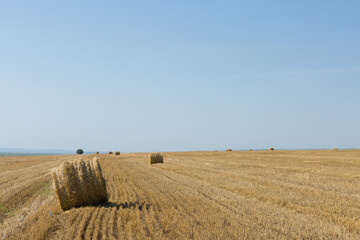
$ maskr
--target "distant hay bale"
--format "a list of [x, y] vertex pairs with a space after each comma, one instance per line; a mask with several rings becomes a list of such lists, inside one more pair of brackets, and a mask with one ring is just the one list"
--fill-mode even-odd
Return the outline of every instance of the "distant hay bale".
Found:
[[96, 152], [96, 154], [99, 154], [99, 152]]
[[96, 157], [91, 160], [89, 159], [85, 160], [67, 161], [63, 163], [58, 167], [52, 170], [52, 178], [54, 190], [61, 208], [64, 211], [71, 209], [71, 208], [89, 205], [94, 205], [109, 201], [108, 200], [108, 195], [106, 189], [105, 181], [102, 175], [102, 170]]
[[108, 154], [112, 154], [114, 153], [110, 151]]
[[333, 150], [338, 150], [338, 148], [334, 148]]
[[274, 151], [276, 149], [272, 148], [269, 148], [269, 151]]
[[149, 164], [162, 163], [163, 163], [163, 157], [161, 153], [149, 153]]
[[249, 149], [249, 151], [254, 151], [251, 149]]
[[115, 155], [120, 155], [120, 153], [121, 152], [117, 151], [116, 150]]
[[232, 149], [226, 149], [226, 151], [232, 151]]

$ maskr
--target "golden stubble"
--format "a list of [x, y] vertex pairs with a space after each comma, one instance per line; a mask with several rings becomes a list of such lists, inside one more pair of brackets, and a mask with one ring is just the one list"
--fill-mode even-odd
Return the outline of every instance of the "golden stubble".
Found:
[[[119, 156], [104, 154], [98, 156], [108, 194], [108, 201], [102, 205], [74, 208], [64, 212], [60, 210], [52, 194], [40, 206], [23, 203], [30, 208], [34, 208], [26, 219], [17, 221], [18, 227], [6, 238], [13, 239], [192, 239], [360, 239], [360, 187], [360, 150], [316, 151], [277, 151], [243, 151], [162, 153], [166, 161], [162, 164], [149, 165], [149, 153], [123, 154]], [[11, 171], [23, 168], [22, 173], [32, 178], [32, 185], [41, 182], [41, 170], [38, 174], [31, 173], [29, 162], [24, 159], [24, 167], [14, 161], [0, 166], [1, 173], [7, 172], [6, 176], [11, 176]], [[47, 171], [56, 163], [49, 160], [38, 161], [36, 166], [46, 165]], [[0, 187], [6, 185], [6, 181], [2, 177]], [[28, 202], [38, 202], [31, 197]], [[19, 184], [19, 188], [23, 189], [24, 185]], [[16, 184], [17, 180], [13, 178], [12, 182]], [[80, 164], [76, 169], [83, 169]], [[46, 179], [50, 180], [50, 174]]]

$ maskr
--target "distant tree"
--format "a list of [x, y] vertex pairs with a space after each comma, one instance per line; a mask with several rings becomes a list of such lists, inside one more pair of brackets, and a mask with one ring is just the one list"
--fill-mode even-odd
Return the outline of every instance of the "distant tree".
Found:
[[81, 149], [79, 149], [75, 152], [78, 154], [83, 154], [85, 152]]

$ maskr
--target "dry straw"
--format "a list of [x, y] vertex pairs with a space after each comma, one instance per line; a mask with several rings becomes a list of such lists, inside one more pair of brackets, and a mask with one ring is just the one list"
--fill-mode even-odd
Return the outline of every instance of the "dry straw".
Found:
[[108, 195], [106, 189], [105, 181], [102, 175], [102, 170], [96, 157], [92, 160], [89, 159], [85, 160], [67, 161], [63, 163], [57, 168], [52, 170], [52, 179], [55, 192], [61, 208], [65, 211], [75, 207], [100, 204], [108, 201]]
[[232, 151], [232, 149], [226, 149], [226, 151]]
[[163, 163], [163, 157], [161, 153], [149, 153], [149, 164], [159, 163]]
[[120, 155], [120, 153], [121, 152], [117, 151], [116, 150], [115, 155]]

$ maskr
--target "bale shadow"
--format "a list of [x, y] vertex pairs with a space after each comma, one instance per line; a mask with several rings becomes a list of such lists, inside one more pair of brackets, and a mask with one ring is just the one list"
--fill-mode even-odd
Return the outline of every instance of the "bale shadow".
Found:
[[148, 209], [152, 206], [149, 204], [147, 204], [144, 202], [141, 203], [137, 201], [138, 202], [127, 202], [121, 203], [109, 202], [102, 204], [101, 203], [101, 207], [108, 208], [116, 207], [118, 211], [121, 207], [123, 209], [127, 209], [132, 208], [136, 209], [136, 208], [140, 210], [140, 211], [145, 210], [150, 210]]

